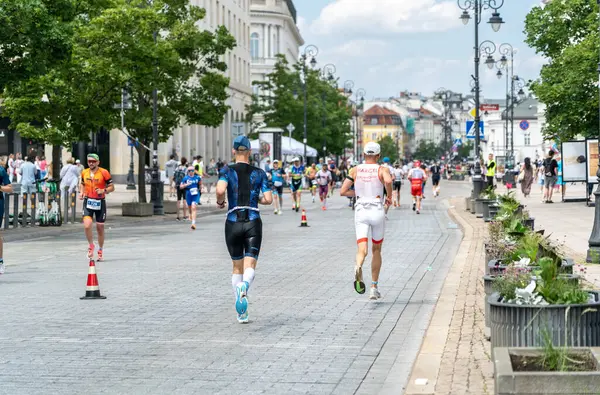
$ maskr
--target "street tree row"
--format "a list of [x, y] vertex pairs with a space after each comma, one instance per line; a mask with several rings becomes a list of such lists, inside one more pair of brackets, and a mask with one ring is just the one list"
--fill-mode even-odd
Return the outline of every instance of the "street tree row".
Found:
[[253, 81], [253, 85], [258, 87], [258, 94], [253, 96], [253, 100], [248, 109], [248, 121], [252, 122], [256, 114], [261, 114], [264, 118], [264, 123], [271, 127], [278, 127], [284, 129], [291, 123], [295, 128], [291, 136], [299, 141], [303, 141], [304, 109], [304, 89], [306, 89], [307, 135], [307, 144], [321, 151], [321, 147], [326, 146], [329, 154], [342, 155], [345, 148], [352, 146], [352, 133], [350, 124], [353, 108], [349, 103], [348, 98], [337, 86], [337, 80], [323, 76], [321, 70], [315, 70], [303, 64], [302, 58], [297, 64], [290, 65], [284, 55], [277, 55], [277, 60], [273, 72], [267, 75], [266, 81]]
[[[53, 171], [58, 174], [59, 145], [68, 146], [75, 142], [89, 140], [91, 134], [103, 128], [110, 130], [121, 126], [120, 112], [112, 107], [120, 101], [123, 87], [131, 94], [132, 108], [126, 112], [125, 121], [129, 135], [148, 146], [152, 140], [153, 90], [158, 89], [158, 129], [160, 142], [166, 141], [182, 122], [216, 127], [221, 124], [229, 106], [225, 104], [229, 79], [224, 74], [227, 68], [222, 56], [236, 46], [235, 40], [222, 25], [214, 31], [199, 30], [198, 24], [205, 16], [205, 10], [189, 4], [189, 0], [3, 0], [0, 9], [0, 85], [3, 115], [10, 117], [13, 127], [23, 136], [53, 145]], [[143, 171], [138, 176], [140, 202], [146, 202]], [[139, 168], [144, 169], [146, 155], [142, 145], [138, 145]]]
[[535, 6], [526, 17], [525, 25], [526, 43], [548, 61], [542, 68], [539, 78], [531, 84], [531, 89], [542, 103], [546, 104], [546, 125], [543, 131], [546, 138], [562, 141], [571, 139], [579, 135], [586, 137], [596, 137], [598, 133], [599, 118], [598, 71], [599, 48], [598, 29], [598, 9], [597, 0], [554, 0], [543, 6]]

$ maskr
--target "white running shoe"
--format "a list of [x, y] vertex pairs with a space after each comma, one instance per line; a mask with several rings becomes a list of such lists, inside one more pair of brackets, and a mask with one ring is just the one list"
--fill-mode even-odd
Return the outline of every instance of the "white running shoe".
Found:
[[1, 263], [0, 264], [0, 276], [2, 273], [3, 275], [5, 271], [5, 267], [3, 262]]
[[370, 294], [369, 299], [373, 300], [380, 299], [381, 297], [381, 295], [377, 287], [371, 287], [370, 292]]
[[247, 310], [244, 314], [238, 314], [237, 317], [238, 323], [243, 324], [245, 324], [249, 322], [249, 315]]
[[279, 210], [277, 209], [275, 209], [274, 212], [275, 215], [277, 215]]

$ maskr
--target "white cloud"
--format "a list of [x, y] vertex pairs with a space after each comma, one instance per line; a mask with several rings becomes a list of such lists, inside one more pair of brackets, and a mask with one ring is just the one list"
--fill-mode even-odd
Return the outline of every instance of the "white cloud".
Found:
[[418, 0], [337, 0], [324, 8], [318, 18], [311, 26], [311, 31], [318, 35], [355, 33], [359, 33], [371, 35], [395, 33], [436, 32], [448, 30], [454, 27], [460, 26], [459, 11], [454, 1]]

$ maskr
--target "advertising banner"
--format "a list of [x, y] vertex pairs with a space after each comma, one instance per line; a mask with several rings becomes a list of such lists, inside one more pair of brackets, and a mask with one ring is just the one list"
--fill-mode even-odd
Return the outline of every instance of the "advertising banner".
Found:
[[587, 163], [587, 183], [594, 184], [598, 183], [597, 177], [598, 165], [598, 139], [586, 139], [587, 149], [586, 153]]
[[562, 160], [563, 182], [584, 182], [588, 179], [587, 175], [586, 156], [586, 140], [581, 140], [579, 141], [567, 141], [562, 143]]

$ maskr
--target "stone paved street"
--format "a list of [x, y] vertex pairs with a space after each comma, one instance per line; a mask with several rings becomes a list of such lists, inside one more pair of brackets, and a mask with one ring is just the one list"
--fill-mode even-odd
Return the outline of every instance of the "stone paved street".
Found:
[[[188, 224], [170, 223], [111, 229], [108, 220], [106, 261], [98, 264], [100, 288], [107, 300], [82, 301], [87, 274], [86, 244], [82, 233], [10, 242], [5, 245], [6, 274], [0, 277], [0, 394], [135, 394], [266, 393], [353, 394], [401, 393], [410, 373], [445, 278], [457, 252], [462, 233], [447, 215], [448, 202], [432, 198], [428, 189], [423, 213], [418, 217], [409, 209], [407, 188], [403, 191], [404, 208], [390, 211], [384, 251], [384, 263], [380, 283], [383, 299], [375, 303], [354, 292], [352, 286], [355, 246], [353, 215], [343, 198], [336, 197], [326, 213], [304, 195], [310, 229], [299, 228], [300, 214], [292, 212], [286, 195], [284, 216], [274, 216], [269, 208], [264, 210], [264, 241], [255, 284], [250, 293], [250, 325], [236, 323], [230, 282], [231, 264], [223, 241], [224, 216], [202, 217], [197, 232], [190, 232]], [[443, 183], [443, 197], [465, 194], [465, 185]], [[364, 282], [369, 283], [371, 274], [367, 263]]]

